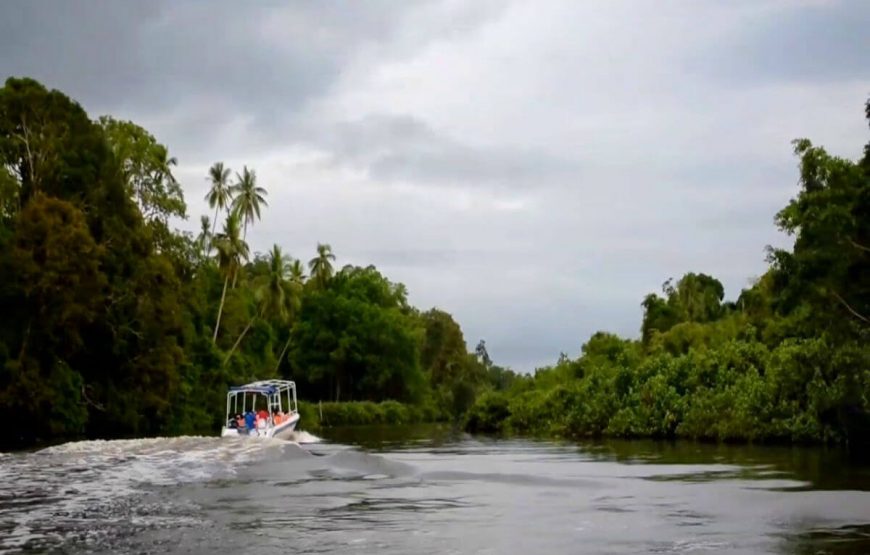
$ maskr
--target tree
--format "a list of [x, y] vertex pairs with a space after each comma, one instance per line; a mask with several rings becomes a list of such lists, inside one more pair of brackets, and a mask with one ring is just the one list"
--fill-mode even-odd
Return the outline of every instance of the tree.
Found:
[[333, 275], [333, 267], [331, 263], [337, 258], [333, 255], [330, 244], [322, 244], [318, 243], [317, 248], [317, 256], [313, 258], [309, 261], [309, 268], [311, 273], [311, 277], [320, 288], [325, 288], [329, 280]]
[[210, 208], [214, 209], [215, 213], [210, 236], [214, 237], [215, 229], [219, 212], [225, 210], [229, 206], [233, 200], [231, 186], [229, 182], [231, 170], [229, 168], [225, 168], [223, 162], [216, 162], [210, 167], [208, 179], [211, 181], [211, 187], [205, 197], [208, 202]]
[[[274, 245], [268, 256], [268, 273], [260, 278], [255, 285], [258, 308], [226, 356], [225, 363], [237, 348], [253, 324], [257, 318], [269, 320], [280, 326], [287, 326], [298, 301], [296, 284], [292, 282], [291, 264], [278, 245]], [[278, 358], [279, 364], [289, 344], [289, 338]]]
[[670, 302], [654, 293], [651, 293], [646, 296], [641, 304], [644, 309], [641, 329], [642, 333], [642, 341], [644, 345], [648, 345], [655, 333], [664, 333], [680, 322], [679, 310]]
[[301, 260], [297, 259], [293, 259], [290, 265], [290, 281], [295, 284], [301, 285], [304, 284], [306, 278], [304, 266]]
[[264, 188], [257, 186], [256, 181], [256, 175], [254, 171], [248, 169], [245, 165], [242, 174], [236, 174], [237, 180], [231, 189], [233, 195], [232, 210], [243, 219], [244, 230], [242, 238], [246, 240], [246, 233], [248, 225], [253, 223], [255, 219], [260, 219], [260, 205], [269, 206], [265, 199], [267, 192]]
[[448, 312], [433, 308], [420, 315], [424, 331], [421, 352], [421, 363], [429, 378], [430, 384], [434, 387], [449, 385], [462, 375], [466, 363], [467, 347], [461, 327]]
[[677, 300], [683, 314], [683, 320], [693, 322], [707, 322], [715, 320], [722, 314], [721, 302], [724, 297], [724, 288], [721, 282], [705, 274], [686, 273], [678, 282], [676, 290]]
[[306, 289], [299, 315], [292, 329], [291, 361], [298, 377], [306, 383], [306, 388], [337, 400], [348, 399], [392, 399], [408, 401], [419, 399], [426, 384], [420, 367], [419, 330], [414, 317], [404, 312], [393, 292], [394, 286], [373, 268], [347, 267], [333, 277], [329, 288]]
[[88, 412], [80, 405], [82, 378], [70, 365], [87, 345], [82, 330], [101, 316], [106, 279], [99, 267], [101, 249], [91, 237], [84, 215], [70, 203], [36, 193], [17, 216], [15, 230], [10, 243], [0, 250], [0, 275], [4, 276], [0, 289], [0, 306], [4, 315], [3, 320], [13, 326], [0, 325], [0, 351], [10, 350], [5, 366], [0, 352], [0, 414], [8, 421], [16, 422], [17, 433], [33, 438], [81, 432]]
[[801, 325], [806, 333], [816, 333], [821, 330], [851, 336], [870, 329], [870, 211], [870, 142], [865, 150], [865, 159], [857, 163], [830, 155], [822, 148], [813, 146], [808, 139], [794, 141], [795, 152], [800, 158], [800, 177], [801, 189], [796, 197], [777, 214], [776, 221], [780, 229], [795, 236], [793, 252], [770, 249], [769, 256], [774, 268], [774, 280], [778, 298], [778, 308], [781, 313], [798, 313], [800, 306], [807, 306]]
[[212, 244], [213, 233], [209, 230], [214, 228], [213, 224], [209, 222], [208, 216], [202, 214], [200, 221], [200, 232], [196, 240], [197, 249], [203, 258], [206, 256], [208, 247]]
[[300, 309], [304, 283], [305, 282], [304, 267], [300, 260], [295, 259], [288, 265], [289, 275], [286, 284], [287, 316], [285, 324], [288, 328], [288, 336], [277, 359], [276, 372], [278, 369], [290, 345], [292, 337], [289, 328], [293, 318], [297, 315]]
[[492, 365], [492, 361], [487, 351], [485, 342], [482, 338], [475, 348], [475, 352], [479, 360], [487, 369]]
[[101, 116], [99, 121], [118, 164], [120, 164], [123, 179], [129, 195], [138, 205], [142, 214], [146, 220], [158, 220], [165, 225], [170, 216], [186, 218], [186, 208], [181, 187], [172, 173], [172, 167], [177, 166], [177, 159], [169, 156], [167, 148], [158, 142], [149, 132], [132, 122], [115, 120], [109, 116]]
[[8, 223], [21, 208], [20, 199], [20, 184], [18, 181], [6, 167], [0, 166], [0, 224], [4, 223]]
[[242, 260], [247, 260], [249, 256], [249, 248], [247, 244], [239, 235], [239, 219], [237, 213], [230, 213], [227, 217], [223, 232], [215, 236], [215, 245], [217, 249], [218, 264], [225, 276], [224, 283], [213, 335], [213, 343], [216, 342], [227, 291], [230, 275], [235, 276], [241, 266]]
[[34, 193], [41, 192], [71, 202], [84, 210], [95, 239], [101, 242], [103, 232], [94, 225], [97, 219], [112, 220], [122, 227], [128, 227], [135, 218], [129, 204], [123, 201], [128, 194], [119, 178], [119, 171], [108, 142], [100, 126], [93, 123], [81, 107], [58, 91], [48, 89], [32, 79], [10, 78], [0, 90], [0, 166], [10, 171], [19, 185], [16, 196], [18, 206], [23, 207]]

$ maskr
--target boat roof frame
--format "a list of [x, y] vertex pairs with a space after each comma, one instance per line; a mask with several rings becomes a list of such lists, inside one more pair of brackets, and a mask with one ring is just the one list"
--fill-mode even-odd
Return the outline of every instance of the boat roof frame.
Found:
[[230, 386], [228, 393], [228, 397], [240, 393], [253, 393], [265, 395], [273, 395], [285, 391], [293, 390], [295, 395], [295, 382], [287, 380], [275, 380], [262, 380], [253, 382], [239, 386]]

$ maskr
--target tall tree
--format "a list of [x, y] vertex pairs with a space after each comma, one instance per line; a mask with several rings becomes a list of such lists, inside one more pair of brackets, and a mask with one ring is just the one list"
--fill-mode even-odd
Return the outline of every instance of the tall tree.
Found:
[[[870, 142], [865, 149], [865, 160], [856, 162], [830, 155], [822, 148], [815, 146], [806, 138], [794, 142], [795, 152], [800, 158], [800, 193], [777, 214], [776, 221], [780, 229], [796, 237], [793, 252], [771, 249], [770, 256], [773, 266], [780, 313], [804, 313], [803, 333], [814, 334], [824, 331], [852, 335], [870, 330], [870, 218]], [[868, 117], [870, 121], [870, 101], [868, 101]]]
[[317, 248], [317, 256], [313, 258], [309, 261], [309, 268], [311, 273], [311, 277], [317, 284], [320, 288], [324, 288], [329, 280], [333, 276], [334, 270], [331, 263], [336, 259], [329, 244], [322, 244], [318, 243]]
[[290, 278], [291, 282], [300, 285], [304, 284], [306, 278], [304, 266], [301, 260], [297, 259], [293, 259], [290, 265]]
[[208, 248], [212, 241], [213, 235], [209, 228], [213, 229], [213, 224], [209, 222], [208, 216], [202, 215], [200, 219], [200, 232], [196, 239], [196, 245], [201, 257], [205, 258]]
[[[255, 221], [253, 220], [260, 218], [260, 207], [268, 205], [265, 199], [267, 193], [264, 188], [257, 186], [256, 181], [256, 175], [254, 171], [249, 169], [245, 166], [241, 175], [237, 173], [237, 181], [232, 187], [233, 196], [232, 209], [243, 221], [243, 230], [242, 239], [246, 240], [247, 227]], [[233, 279], [232, 286], [235, 288], [238, 275], [238, 271]]]
[[209, 208], [214, 208], [215, 212], [211, 233], [214, 238], [215, 228], [218, 219], [218, 215], [220, 211], [227, 209], [232, 201], [232, 193], [231, 186], [229, 182], [231, 172], [229, 168], [225, 168], [223, 162], [216, 162], [210, 167], [208, 179], [211, 181], [211, 187], [205, 197], [209, 204]]
[[235, 276], [243, 261], [249, 258], [249, 248], [247, 244], [240, 236], [240, 225], [238, 215], [232, 212], [228, 215], [223, 232], [215, 236], [215, 245], [218, 252], [217, 256], [219, 265], [225, 276], [222, 294], [215, 325], [213, 336], [213, 343], [216, 342], [227, 291], [230, 275]]
[[165, 224], [170, 216], [185, 218], [186, 208], [181, 187], [171, 171], [177, 164], [176, 158], [169, 156], [167, 147], [159, 143], [148, 131], [129, 121], [120, 121], [108, 116], [102, 116], [99, 120], [110, 146], [121, 169], [122, 175], [130, 197], [137, 203], [145, 219], [149, 221], [158, 220]]
[[237, 182], [230, 188], [233, 194], [232, 209], [235, 212], [242, 218], [244, 228], [242, 237], [246, 240], [246, 235], [247, 227], [260, 217], [260, 206], [269, 206], [265, 199], [267, 192], [264, 188], [257, 185], [256, 174], [253, 170], [249, 170], [246, 165], [243, 169], [242, 174], [236, 174]]

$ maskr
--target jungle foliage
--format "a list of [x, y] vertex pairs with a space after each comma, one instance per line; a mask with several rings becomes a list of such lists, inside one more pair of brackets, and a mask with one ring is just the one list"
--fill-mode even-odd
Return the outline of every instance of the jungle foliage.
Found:
[[318, 244], [308, 261], [288, 255], [276, 244], [268, 253], [252, 253], [247, 241], [269, 201], [253, 167], [234, 171], [217, 161], [208, 172], [210, 215], [201, 216], [199, 234], [180, 232], [171, 223], [187, 216], [187, 206], [169, 149], [139, 125], [105, 116], [93, 120], [74, 100], [31, 79], [10, 78], [0, 91], [0, 416], [5, 421], [0, 444], [19, 445], [77, 437], [123, 437], [162, 434], [213, 434], [219, 428], [227, 385], [282, 376], [297, 381], [305, 413], [325, 424], [411, 422], [462, 418], [469, 431], [533, 433], [573, 437], [597, 435], [857, 443], [870, 432], [870, 146], [858, 162], [835, 157], [804, 139], [794, 142], [800, 162], [800, 187], [794, 199], [775, 216], [778, 227], [795, 238], [792, 250], [769, 249], [770, 269], [734, 301], [726, 301], [724, 287], [714, 276], [691, 272], [643, 299], [644, 316], [637, 341], [601, 332], [588, 339], [576, 360], [562, 356], [556, 364], [525, 376], [494, 364], [482, 339], [470, 353], [461, 328], [449, 313], [435, 308], [422, 312], [409, 304], [405, 285], [392, 282], [374, 267], [339, 266], [329, 244]]
[[[664, 283], [661, 294], [652, 293], [644, 298], [640, 340], [627, 340], [602, 331], [589, 338], [577, 359], [564, 358], [504, 391], [482, 394], [465, 418], [469, 431], [546, 434], [567, 437], [599, 436], [672, 438], [681, 437], [727, 441], [829, 442], [866, 448], [870, 437], [870, 142], [857, 162], [834, 156], [804, 138], [793, 143], [799, 160], [800, 186], [796, 196], [774, 218], [779, 229], [795, 237], [792, 250], [768, 248], [769, 270], [732, 302], [724, 301], [724, 286], [710, 275], [691, 273]], [[870, 100], [865, 113], [870, 122]]]
[[[391, 282], [374, 267], [336, 266], [331, 246], [322, 243], [308, 262], [286, 255], [278, 244], [267, 253], [252, 253], [247, 241], [268, 202], [268, 191], [259, 184], [255, 170], [246, 166], [236, 172], [217, 161], [205, 176], [211, 183], [206, 199], [214, 214], [201, 216], [199, 235], [173, 230], [171, 221], [188, 217], [182, 186], [172, 173], [177, 161], [153, 135], [134, 123], [105, 116], [93, 120], [74, 100], [31, 79], [10, 78], [0, 90], [0, 419], [10, 424], [0, 434], [0, 444], [20, 445], [71, 437], [116, 437], [184, 433], [213, 434], [219, 428], [227, 385], [274, 377], [294, 378], [302, 397], [311, 401], [363, 401], [362, 421], [402, 421], [443, 418], [455, 407], [469, 406], [491, 370], [468, 353], [462, 331], [450, 315], [435, 309], [423, 313], [408, 304], [405, 286]], [[353, 421], [353, 408], [325, 404], [330, 422]]]

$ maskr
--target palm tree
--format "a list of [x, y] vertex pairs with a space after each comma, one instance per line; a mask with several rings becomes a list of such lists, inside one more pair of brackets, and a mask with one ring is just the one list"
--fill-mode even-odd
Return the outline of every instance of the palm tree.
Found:
[[208, 177], [211, 181], [212, 185], [205, 198], [208, 202], [210, 207], [215, 209], [215, 215], [212, 228], [212, 237], [214, 237], [215, 227], [218, 217], [219, 211], [227, 208], [230, 204], [232, 200], [232, 193], [230, 183], [229, 185], [230, 172], [230, 168], [225, 168], [223, 162], [216, 162], [210, 168]]
[[293, 259], [292, 263], [290, 263], [290, 281], [295, 284], [302, 285], [306, 279], [304, 266], [300, 259]]
[[160, 180], [166, 179], [170, 183], [177, 183], [176, 179], [170, 168], [177, 166], [178, 162], [177, 157], [170, 157], [166, 148], [161, 146], [154, 154], [153, 160], [156, 167], [157, 179]]
[[249, 169], [245, 166], [242, 174], [236, 174], [237, 181], [231, 188], [234, 198], [232, 204], [232, 210], [241, 216], [244, 221], [243, 239], [246, 239], [246, 232], [248, 225], [253, 223], [255, 219], [260, 219], [260, 205], [269, 206], [265, 199], [267, 192], [264, 188], [256, 186], [256, 175], [254, 171]]
[[291, 266], [287, 258], [282, 252], [278, 245], [274, 245], [269, 254], [268, 264], [269, 268], [268, 273], [262, 277], [255, 294], [258, 299], [259, 308], [242, 332], [225, 358], [224, 363], [225, 365], [257, 318], [269, 318], [283, 323], [287, 323], [293, 307], [294, 290], [290, 287], [291, 271]]
[[[289, 266], [289, 278], [287, 284], [287, 293], [288, 315], [287, 323], [288, 327], [293, 317], [298, 313], [301, 302], [301, 297], [305, 279], [303, 263], [298, 259], [294, 259]], [[288, 329], [288, 337], [277, 359], [276, 372], [277, 372], [289, 346], [291, 341], [291, 336]]]
[[317, 256], [309, 261], [309, 267], [311, 272], [311, 276], [322, 289], [326, 284], [333, 274], [333, 268], [331, 262], [336, 259], [329, 244], [322, 244], [318, 243], [317, 248]]
[[197, 236], [196, 243], [200, 251], [200, 256], [204, 259], [205, 257], [207, 245], [210, 245], [213, 234], [208, 230], [212, 225], [210, 224], [208, 216], [202, 214], [201, 219], [201, 227], [200, 234]]
[[230, 275], [236, 275], [243, 259], [247, 260], [249, 256], [249, 247], [239, 236], [239, 220], [236, 214], [230, 213], [224, 226], [224, 231], [216, 236], [214, 242], [218, 252], [217, 256], [219, 265], [225, 276], [225, 280], [220, 305], [214, 330], [213, 343], [216, 342]]
[[[245, 166], [242, 174], [236, 174], [237, 182], [230, 187], [234, 197], [232, 203], [232, 211], [243, 219], [243, 230], [242, 239], [246, 241], [246, 234], [248, 225], [253, 223], [254, 220], [260, 218], [260, 205], [268, 205], [265, 199], [267, 193], [265, 189], [256, 185], [256, 175], [254, 171], [249, 169]], [[232, 288], [236, 286], [237, 275], [233, 277]]]

